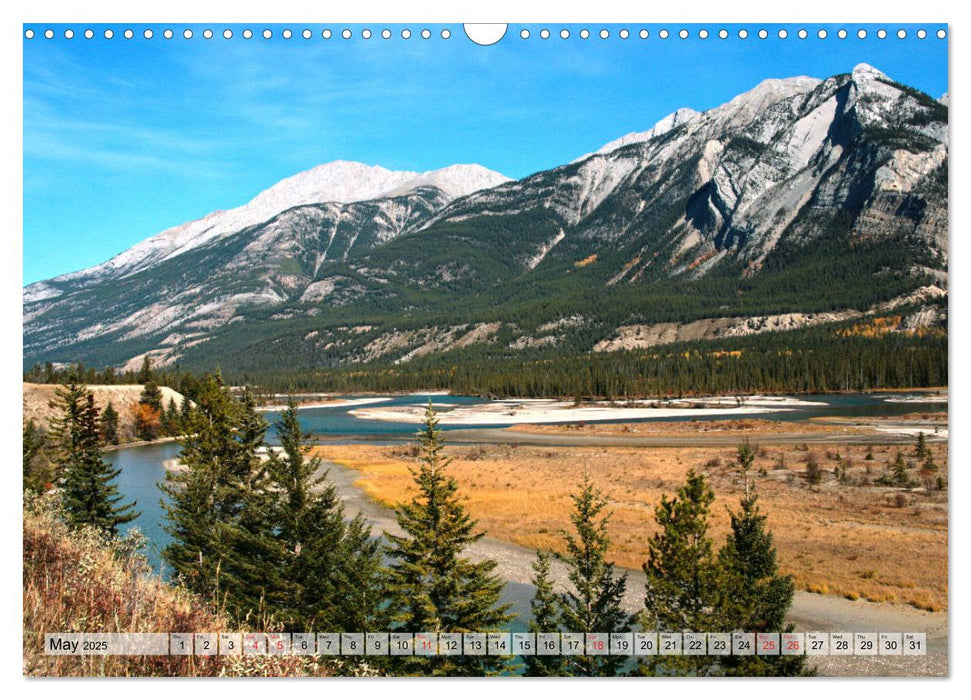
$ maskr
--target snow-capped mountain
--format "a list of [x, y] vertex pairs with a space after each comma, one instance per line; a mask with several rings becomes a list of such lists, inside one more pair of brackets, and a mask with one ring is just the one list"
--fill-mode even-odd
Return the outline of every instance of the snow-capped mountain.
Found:
[[[457, 165], [423, 173], [391, 170], [381, 167], [346, 161], [337, 161], [321, 165], [287, 178], [260, 193], [245, 205], [225, 211], [216, 211], [202, 218], [165, 230], [95, 267], [57, 277], [51, 282], [68, 282], [85, 283], [123, 277], [184, 253], [207, 243], [269, 220], [277, 214], [300, 205], [323, 203], [344, 204], [386, 198], [411, 193], [422, 187], [434, 186], [451, 199], [506, 182], [510, 178], [475, 164]], [[25, 301], [36, 301], [57, 296], [57, 289], [45, 281], [25, 288]]]
[[[161, 360], [205, 363], [230, 354], [240, 365], [271, 356], [312, 366], [397, 357], [401, 360], [472, 343], [503, 343], [503, 352], [554, 346], [571, 333], [580, 352], [609, 346], [619, 329], [675, 317], [699, 322], [755, 308], [800, 319], [806, 304], [854, 319], [868, 309], [924, 304], [914, 319], [942, 319], [919, 289], [947, 290], [948, 106], [862, 63], [850, 72], [823, 80], [809, 77], [770, 79], [709, 112], [680, 109], [646, 131], [625, 135], [579, 160], [514, 182], [478, 166], [457, 166], [427, 173], [403, 173], [347, 162], [328, 164], [282, 181], [238, 209], [214, 214], [155, 236], [96, 268], [32, 285], [24, 290], [24, 357], [118, 363], [149, 351]], [[666, 296], [673, 283], [695, 295], [689, 307]], [[512, 301], [521, 317], [497, 320], [497, 310]], [[774, 327], [735, 319], [712, 327]], [[709, 278], [720, 283], [692, 293], [690, 285]], [[748, 302], [756, 293], [769, 295], [766, 302]]]

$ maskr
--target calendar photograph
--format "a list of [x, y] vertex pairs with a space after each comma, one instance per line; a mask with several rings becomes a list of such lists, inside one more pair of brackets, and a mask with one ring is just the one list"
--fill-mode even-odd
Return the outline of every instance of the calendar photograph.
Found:
[[23, 24], [22, 416], [23, 420], [23, 676], [28, 677], [949, 677], [949, 442], [948, 345], [949, 27], [945, 24], [148, 24]]

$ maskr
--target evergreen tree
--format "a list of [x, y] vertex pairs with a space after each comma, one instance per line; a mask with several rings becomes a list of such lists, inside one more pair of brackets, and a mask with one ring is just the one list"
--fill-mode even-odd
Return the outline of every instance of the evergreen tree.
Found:
[[74, 526], [92, 525], [112, 535], [117, 534], [118, 526], [132, 521], [139, 515], [134, 510], [135, 503], [119, 505], [122, 498], [113, 482], [121, 470], [112, 468], [102, 460], [99, 414], [94, 398], [74, 374], [67, 384], [57, 390], [54, 405], [61, 414], [52, 421], [51, 438], [56, 450], [55, 462], [60, 478], [63, 503], [68, 518]]
[[918, 460], [923, 460], [928, 455], [928, 451], [925, 434], [922, 431], [917, 434], [915, 442], [915, 458]]
[[321, 471], [320, 458], [307, 458], [303, 449], [309, 436], [303, 433], [292, 398], [275, 428], [282, 447], [282, 455], [272, 454], [270, 470], [274, 485], [280, 496], [278, 507], [278, 532], [285, 554], [285, 581], [288, 589], [286, 615], [292, 629], [300, 631], [371, 631], [386, 628], [384, 577], [382, 573], [380, 544], [371, 536], [368, 524], [360, 514], [346, 523], [344, 509], [334, 486]]
[[[721, 631], [723, 622], [720, 614], [719, 573], [708, 532], [708, 514], [714, 495], [703, 475], [689, 471], [686, 484], [679, 488], [676, 497], [670, 500], [664, 495], [655, 512], [659, 530], [650, 539], [647, 563], [643, 567], [646, 577], [645, 609], [642, 615], [642, 627], [646, 630], [669, 631]], [[660, 656], [644, 658], [638, 671], [645, 675], [708, 675], [714, 671], [715, 663], [710, 656]]]
[[741, 444], [737, 447], [736, 466], [738, 472], [742, 475], [744, 482], [744, 491], [747, 496], [750, 492], [750, 472], [753, 466], [757, 451], [757, 448], [753, 449], [749, 442], [748, 438], [745, 438]]
[[109, 401], [101, 415], [100, 434], [102, 440], [104, 444], [114, 445], [119, 443], [118, 430], [118, 425], [119, 417], [117, 411], [115, 410], [111, 401]]
[[[443, 447], [434, 410], [429, 402], [420, 439], [421, 456], [419, 466], [411, 471], [418, 491], [412, 501], [397, 506], [397, 521], [405, 535], [386, 535], [389, 542], [387, 553], [392, 560], [389, 571], [394, 620], [404, 632], [481, 632], [500, 629], [512, 618], [507, 612], [509, 605], [500, 603], [504, 583], [495, 573], [496, 561], [486, 560], [476, 563], [462, 556], [464, 550], [483, 536], [459, 499], [455, 480], [444, 472], [450, 462], [442, 455]], [[403, 663], [406, 671], [432, 675], [482, 675], [499, 672], [505, 665], [505, 660], [495, 656], [440, 656], [425, 658], [417, 657]]]
[[163, 434], [170, 436], [178, 436], [181, 432], [181, 417], [173, 396], [170, 398], [163, 416], [161, 425]]
[[[572, 588], [560, 596], [560, 619], [565, 629], [574, 632], [630, 632], [631, 617], [622, 610], [622, 601], [626, 587], [626, 574], [615, 578], [613, 563], [606, 560], [610, 541], [607, 529], [610, 515], [601, 515], [608, 501], [585, 473], [578, 492], [572, 495], [573, 507], [571, 519], [577, 534], [565, 533], [567, 552], [564, 558]], [[627, 659], [611, 655], [565, 657], [565, 674], [577, 676], [614, 676]]]
[[[795, 627], [786, 624], [786, 617], [791, 606], [794, 593], [794, 585], [791, 576], [779, 576], [772, 534], [765, 529], [766, 516], [759, 510], [756, 494], [743, 497], [738, 511], [730, 512], [731, 530], [718, 556], [722, 572], [722, 608], [724, 613], [725, 631], [768, 632], [789, 632]], [[728, 675], [747, 676], [788, 676], [805, 674], [805, 656], [725, 656], [719, 661]]]
[[236, 400], [225, 387], [218, 374], [206, 378], [200, 390], [198, 405], [181, 441], [183, 470], [169, 472], [161, 489], [168, 499], [163, 505], [169, 523], [166, 528], [173, 539], [164, 552], [165, 558], [190, 589], [217, 603], [238, 620], [256, 620], [255, 624], [268, 624], [271, 613], [284, 607], [286, 593], [282, 578], [283, 552], [274, 534], [274, 493], [269, 487], [267, 468], [260, 456], [266, 424], [254, 410], [251, 400]]
[[150, 355], [146, 355], [143, 359], [143, 363], [141, 368], [136, 376], [137, 383], [145, 385], [154, 380], [154, 372], [152, 366], [152, 361]]
[[[532, 565], [534, 573], [532, 582], [536, 589], [531, 605], [532, 618], [529, 624], [529, 631], [536, 633], [545, 632], [559, 632], [562, 628], [559, 615], [560, 600], [554, 591], [550, 573], [551, 565], [551, 557], [547, 552], [537, 551], [537, 559]], [[556, 656], [534, 655], [525, 657], [525, 676], [557, 676], [564, 675], [565, 667], [565, 656]]]
[[188, 397], [188, 396], [183, 395], [183, 399], [180, 408], [180, 418], [179, 423], [181, 431], [184, 433], [191, 421], [192, 415], [192, 403]]

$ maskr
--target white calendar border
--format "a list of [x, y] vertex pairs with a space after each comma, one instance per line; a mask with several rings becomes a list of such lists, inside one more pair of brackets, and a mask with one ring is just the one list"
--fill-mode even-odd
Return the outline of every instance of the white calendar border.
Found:
[[[116, 0], [88, 0], [83, 4], [62, 0], [5, 7], [2, 73], [10, 106], [4, 120], [6, 143], [17, 146], [8, 154], [6, 183], [22, 183], [22, 57], [19, 25], [26, 20], [53, 21], [58, 20], [185, 21], [218, 19], [271, 22], [306, 18], [333, 21], [399, 21], [432, 18], [438, 21], [537, 21], [752, 22], [804, 22], [945, 21], [958, 19], [951, 3], [940, 0], [909, 1], [883, 0], [877, 5], [848, 4], [843, 0], [815, 0], [803, 6], [767, 1], [725, 3], [717, 0], [697, 0], [693, 3], [634, 3], [623, 0], [599, 0], [591, 5], [562, 2], [524, 3], [520, 0], [491, 0], [475, 6], [439, 0], [397, 1], [383, 0], [339, 6], [301, 0], [279, 0], [260, 7], [199, 0], [174, 0], [153, 6]], [[187, 687], [202, 688], [202, 679], [187, 679], [176, 686], [164, 682], [66, 679], [54, 681], [31, 680], [29, 686], [18, 689], [36, 698], [70, 699], [74, 693], [101, 697], [171, 698], [172, 691], [183, 693]], [[786, 683], [786, 700], [816, 699], [819, 693], [879, 692], [882, 700], [914, 697], [926, 681], [899, 682], [895, 679], [834, 679]], [[2, 345], [6, 367], [20, 367], [21, 345], [20, 275], [7, 273], [0, 305], [4, 332], [9, 334]], [[3, 679], [22, 678], [22, 612], [17, 604], [3, 606], [3, 629], [21, 631], [4, 636]], [[971, 296], [964, 291], [959, 270], [952, 267], [949, 276], [951, 298], [957, 301], [950, 307], [952, 356], [968, 346], [968, 306]], [[465, 699], [492, 698], [497, 688], [486, 681], [408, 680], [409, 688], [433, 698], [460, 691]], [[14, 431], [20, 421], [19, 378], [12, 372], [2, 376], [4, 442], [9, 452], [21, 437]], [[959, 118], [964, 94], [971, 94], [969, 63], [961, 39], [965, 25], [960, 24], [957, 41], [951, 42], [952, 110], [956, 100]], [[964, 230], [968, 203], [956, 197], [951, 189], [951, 259], [968, 269], [968, 243], [952, 233]], [[20, 496], [16, 488], [7, 488], [5, 556], [12, 560], [20, 545]], [[968, 556], [954, 556], [957, 546], [967, 555], [966, 537], [950, 537], [950, 590], [955, 591], [968, 580]], [[952, 641], [950, 652], [951, 683], [934, 683], [935, 698], [957, 695], [958, 679], [968, 680], [971, 666], [958, 657]], [[949, 416], [957, 429], [951, 431], [951, 464], [969, 455], [963, 436], [967, 411], [954, 405]], [[621, 687], [610, 682], [593, 680], [579, 685], [555, 681], [560, 700]], [[537, 685], [533, 682], [506, 683], [502, 686], [504, 700], [535, 699]], [[969, 382], [961, 362], [951, 362], [949, 366], [952, 396], [968, 396]], [[270, 681], [256, 684], [230, 680], [234, 697], [263, 699]], [[961, 133], [951, 152], [951, 181], [967, 182]], [[968, 627], [967, 603], [951, 601], [949, 638]], [[14, 565], [4, 567], [4, 600], [19, 600], [22, 581]], [[677, 692], [686, 698], [703, 695], [710, 700], [712, 688], [708, 683], [679, 683]], [[21, 189], [9, 187], [8, 220], [22, 220]], [[732, 696], [766, 690], [765, 681], [743, 680], [731, 684]], [[955, 509], [948, 532], [964, 534], [969, 530], [967, 509]], [[326, 693], [351, 692], [353, 680], [329, 679]], [[21, 238], [13, 236], [11, 256], [16, 267], [22, 263]], [[955, 471], [951, 477], [951, 493], [963, 492], [963, 476]], [[645, 692], [640, 686], [623, 686], [623, 692]], [[379, 692], [391, 691], [390, 683], [372, 686]], [[643, 682], [673, 683], [677, 680], [652, 679]]]

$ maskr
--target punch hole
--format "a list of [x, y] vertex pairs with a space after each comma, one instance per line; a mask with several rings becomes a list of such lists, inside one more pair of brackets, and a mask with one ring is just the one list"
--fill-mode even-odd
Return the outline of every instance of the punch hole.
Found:
[[332, 36], [332, 31], [328, 28], [329, 29], [324, 29], [321, 34], [322, 38], [326, 40], [331, 38]]
[[272, 37], [272, 33], [270, 29], [265, 29], [262, 33], [263, 38], [265, 39], [269, 39]]
[[540, 32], [540, 37], [543, 39], [548, 39], [550, 36], [550, 31], [547, 29], [542, 29]]
[[846, 39], [848, 35], [848, 32], [844, 29], [839, 29], [837, 33], [838, 38], [842, 39]]
[[560, 33], [561, 40], [562, 39], [568, 39], [570, 36], [570, 31], [566, 29], [562, 29]]
[[411, 35], [412, 35], [411, 30], [406, 28], [402, 30], [401, 35], [402, 39], [410, 39]]
[[308, 29], [304, 29], [302, 33], [302, 36], [305, 40], [309, 40], [312, 36], [312, 31]]
[[31, 29], [27, 29], [24, 34], [26, 39], [33, 39], [35, 35], [34, 30]]
[[446, 39], [445, 40], [449, 39], [451, 35], [451, 31], [446, 28], [442, 30], [441, 35], [442, 39]]
[[94, 31], [90, 29], [86, 29], [84, 33], [84, 37], [87, 39], [92, 39], [94, 36]]
[[429, 39], [431, 36], [431, 31], [427, 29], [423, 29], [420, 34], [421, 38], [425, 40]]
[[748, 36], [748, 31], [745, 29], [740, 29], [738, 33], [738, 37], [743, 40], [747, 38]]
[[113, 38], [114, 34], [113, 30], [107, 28], [104, 32], [104, 37], [109, 40]]
[[709, 34], [708, 30], [706, 29], [701, 29], [698, 34], [699, 38], [703, 40], [708, 38]]
[[69, 40], [73, 38], [74, 36], [74, 31], [71, 29], [66, 29], [64, 33], [64, 37]]
[[581, 39], [585, 40], [589, 38], [590, 34], [589, 30], [585, 28], [580, 31], [579, 35]]
[[203, 37], [208, 40], [212, 38], [214, 34], [212, 30], [207, 28], [203, 32]]
[[941, 29], [937, 31], [937, 36], [940, 40], [946, 38], [947, 34], [945, 30]]
[[629, 39], [630, 31], [625, 28], [626, 29], [621, 29], [619, 33], [619, 37], [625, 41], [628, 37]]
[[174, 34], [172, 30], [170, 29], [165, 29], [163, 32], [163, 37], [167, 40], [169, 40], [173, 38]]
[[124, 38], [129, 40], [133, 38], [134, 36], [134, 31], [131, 29], [126, 29], [124, 32]]
[[669, 33], [667, 29], [661, 29], [658, 34], [661, 39], [667, 39], [669, 35]]
[[362, 38], [366, 40], [371, 38], [372, 37], [372, 33], [370, 29], [364, 29], [361, 33]]
[[608, 30], [606, 29], [602, 29], [599, 34], [599, 35], [601, 39], [605, 39], [609, 38], [610, 34]]
[[826, 39], [828, 35], [827, 31], [824, 29], [820, 29], [817, 33], [818, 38], [821, 39]]
[[[489, 46], [497, 43], [505, 36], [508, 26], [507, 24], [500, 24], [471, 23], [463, 25], [466, 36], [475, 43], [482, 46]], [[549, 31], [544, 29], [541, 35], [546, 34], [543, 38], [549, 37]]]
[[247, 28], [243, 30], [242, 34], [243, 38], [248, 40], [252, 38], [253, 34], [252, 30], [251, 30]]

